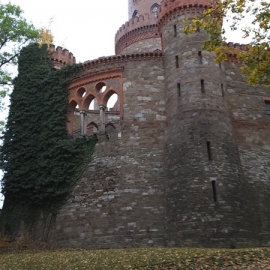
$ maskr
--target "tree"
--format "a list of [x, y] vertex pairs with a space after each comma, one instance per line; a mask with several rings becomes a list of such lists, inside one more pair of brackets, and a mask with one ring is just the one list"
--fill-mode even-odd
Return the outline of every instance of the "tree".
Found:
[[[243, 74], [247, 76], [248, 82], [253, 85], [260, 84], [270, 88], [270, 67], [269, 63], [270, 59], [270, 5], [269, 1], [259, 0], [217, 0], [215, 6], [206, 10], [201, 17], [195, 17], [190, 24], [186, 26], [185, 31], [187, 33], [195, 32], [199, 28], [203, 28], [209, 35], [209, 40], [206, 41], [204, 45], [204, 49], [217, 52], [217, 63], [226, 60], [228, 54], [236, 54], [239, 60], [244, 64], [241, 68]], [[251, 39], [247, 48], [247, 50], [240, 52], [232, 48], [230, 48], [225, 44], [226, 40], [224, 37], [226, 31], [223, 26], [224, 20], [229, 23], [231, 31], [242, 29], [243, 37]], [[248, 26], [242, 27], [241, 26], [245, 18], [249, 18]]]
[[54, 70], [48, 54], [47, 45], [39, 47], [38, 44], [31, 44], [21, 50], [18, 65], [18, 75], [14, 81], [14, 89], [11, 95], [10, 111], [4, 135], [4, 141], [0, 155], [1, 166], [4, 172], [3, 183], [3, 192], [5, 200], [1, 217], [2, 227], [7, 234], [12, 236], [18, 231], [18, 227], [23, 221], [31, 231], [40, 217], [55, 217], [58, 210], [67, 199], [89, 160], [94, 147], [95, 141], [92, 137], [79, 138], [75, 140], [69, 137], [67, 130], [68, 100], [68, 86], [70, 82], [79, 71], [78, 65], [69, 66], [59, 70]]
[[[13, 5], [9, 3], [7, 4], [2, 4], [0, 1], [0, 110], [2, 109], [3, 105], [1, 101], [6, 95], [10, 86], [12, 85], [12, 79], [11, 72], [7, 70], [9, 66], [13, 66], [17, 64], [17, 59], [20, 51], [22, 47], [26, 45], [30, 40], [34, 40], [37, 36], [38, 32], [32, 24], [26, 21], [23, 17], [23, 12], [19, 6]], [[4, 125], [3, 121], [0, 121], [0, 131]]]
[[8, 72], [3, 68], [9, 65], [13, 65], [17, 63], [17, 58], [22, 47], [26, 45], [28, 41], [33, 40], [38, 36], [38, 32], [32, 24], [27, 22], [22, 16], [23, 12], [19, 6], [13, 5], [9, 3], [4, 5], [0, 3], [0, 85], [6, 85], [11, 83], [12, 79]]

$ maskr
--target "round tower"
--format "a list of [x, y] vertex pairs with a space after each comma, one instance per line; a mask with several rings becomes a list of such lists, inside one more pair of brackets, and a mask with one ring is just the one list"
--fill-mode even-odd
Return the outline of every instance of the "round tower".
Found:
[[167, 215], [166, 219], [167, 241], [170, 246], [214, 246], [235, 245], [235, 242], [248, 242], [256, 230], [253, 226], [252, 217], [252, 208], [250, 204], [250, 193], [243, 178], [238, 150], [234, 142], [233, 131], [229, 115], [226, 106], [226, 85], [224, 73], [222, 66], [215, 63], [215, 54], [202, 50], [203, 43], [207, 36], [202, 29], [198, 29], [196, 33], [188, 35], [184, 34], [184, 18], [191, 18], [195, 15], [200, 15], [204, 10], [213, 5], [215, 1], [204, 0], [188, 1], [188, 5], [185, 0], [162, 0], [159, 18], [159, 24], [162, 40], [164, 56], [165, 84], [168, 123], [165, 159], [167, 163], [166, 203]]
[[129, 21], [124, 24], [117, 32], [115, 36], [115, 50], [116, 54], [125, 54], [134, 53], [149, 52], [153, 52], [157, 50], [161, 50], [161, 41], [158, 29], [157, 23], [159, 11], [161, 0], [129, 0]]
[[128, 13], [129, 19], [131, 19], [135, 17], [139, 17], [140, 15], [151, 14], [152, 14], [157, 17], [158, 15], [159, 8], [161, 1], [162, 0], [129, 0], [128, 9]]

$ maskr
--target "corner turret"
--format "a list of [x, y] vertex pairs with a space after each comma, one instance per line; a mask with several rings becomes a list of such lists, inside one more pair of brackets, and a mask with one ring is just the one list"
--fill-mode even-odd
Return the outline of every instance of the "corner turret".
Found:
[[56, 48], [55, 49], [55, 45], [50, 45], [49, 52], [50, 50], [51, 55], [51, 59], [54, 63], [54, 68], [59, 69], [66, 65], [71, 65], [76, 63], [76, 60], [72, 53], [68, 50], [63, 48], [59, 46]]
[[125, 54], [147, 52], [153, 52], [157, 50], [161, 50], [161, 40], [158, 29], [158, 25], [157, 25], [159, 9], [161, 0], [129, 0], [129, 21], [124, 24], [117, 32], [115, 36], [115, 50], [116, 54]]

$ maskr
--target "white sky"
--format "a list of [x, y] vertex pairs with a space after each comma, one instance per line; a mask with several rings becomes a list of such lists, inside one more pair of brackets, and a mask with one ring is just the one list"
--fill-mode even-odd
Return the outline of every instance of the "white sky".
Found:
[[38, 0], [1, 0], [2, 4], [10, 2], [20, 6], [24, 11], [24, 17], [31, 21], [37, 28], [49, 26], [50, 19], [53, 18], [53, 21], [50, 27], [55, 38], [55, 45], [64, 47], [74, 54], [78, 63], [104, 56], [114, 54], [114, 37], [117, 30], [128, 18], [127, 0], [78, 0], [74, 1], [70, 0], [66, 1], [62, 0], [48, 0], [44, 1]]
[[[89, 60], [95, 59], [102, 56], [114, 55], [114, 40], [115, 34], [119, 27], [128, 20], [128, 0], [78, 0], [74, 1], [70, 0], [66, 1], [62, 0], [48, 0], [44, 1], [38, 0], [2, 0], [3, 5], [9, 2], [20, 6], [24, 12], [24, 17], [33, 23], [37, 28], [46, 27], [50, 28], [54, 36], [54, 45], [61, 46], [66, 48], [73, 53], [76, 58], [77, 62], [83, 62]], [[234, 38], [240, 37], [237, 34], [227, 41], [230, 41]], [[2, 206], [2, 199], [0, 194], [0, 209]], [[52, 17], [52, 23], [49, 27], [49, 22]]]

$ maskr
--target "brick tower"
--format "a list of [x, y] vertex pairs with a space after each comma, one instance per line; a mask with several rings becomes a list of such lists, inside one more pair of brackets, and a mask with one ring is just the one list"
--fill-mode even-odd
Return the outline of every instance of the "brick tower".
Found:
[[167, 217], [166, 221], [168, 245], [203, 245], [222, 241], [229, 243], [250, 237], [249, 207], [242, 199], [250, 197], [243, 178], [239, 154], [233, 138], [233, 131], [226, 103], [225, 89], [226, 85], [223, 68], [215, 63], [215, 56], [212, 52], [202, 51], [202, 45], [207, 36], [202, 30], [198, 29], [197, 34], [185, 35], [183, 19], [187, 17], [191, 18], [196, 14], [200, 14], [215, 1], [206, 0], [188, 1], [162, 0], [159, 18], [159, 23], [162, 39], [164, 58], [165, 86], [168, 126], [166, 147], [167, 173]]
[[121, 54], [141, 52], [152, 52], [156, 50], [161, 50], [161, 41], [158, 29], [157, 20], [158, 22], [158, 16], [161, 0], [129, 0], [129, 21], [124, 24], [117, 32], [115, 38], [115, 48], [116, 54]]

